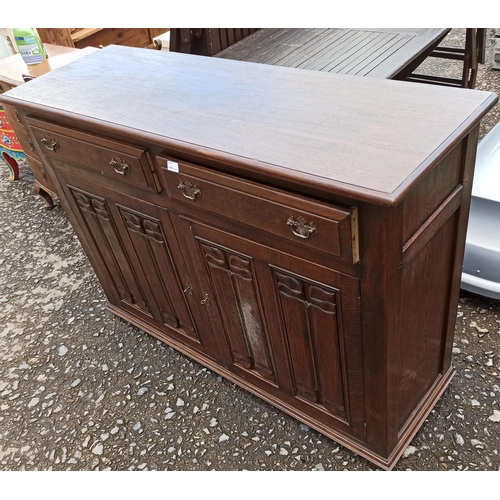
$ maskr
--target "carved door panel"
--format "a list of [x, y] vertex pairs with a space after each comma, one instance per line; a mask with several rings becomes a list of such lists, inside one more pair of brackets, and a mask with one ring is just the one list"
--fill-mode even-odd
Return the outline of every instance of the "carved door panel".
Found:
[[226, 366], [236, 373], [269, 393], [298, 408], [313, 414], [320, 420], [341, 428], [361, 439], [364, 437], [364, 406], [363, 367], [359, 304], [359, 284], [357, 279], [293, 256], [248, 239], [181, 215], [178, 219], [179, 233], [195, 268], [200, 286], [208, 291], [206, 304], [212, 311], [213, 322], [222, 323], [226, 349], [224, 353]]
[[[80, 179], [74, 181], [71, 176], [61, 172], [60, 176], [65, 182], [61, 183], [65, 195], [61, 201], [69, 204], [76, 222], [73, 226], [84, 234], [81, 240], [101, 282], [107, 285], [105, 290], [109, 300], [121, 313], [125, 310], [141, 320], [158, 327], [160, 336], [164, 334], [200, 351], [215, 359], [219, 357], [217, 345], [211, 335], [203, 334], [198, 327], [192, 313], [196, 316], [197, 300], [193, 298], [192, 285], [176, 242], [168, 211], [164, 209], [109, 189], [88, 185]], [[133, 318], [126, 317], [134, 323]]]

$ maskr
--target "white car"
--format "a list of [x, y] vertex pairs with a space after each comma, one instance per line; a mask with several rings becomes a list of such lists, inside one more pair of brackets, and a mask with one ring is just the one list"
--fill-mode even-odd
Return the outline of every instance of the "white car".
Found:
[[478, 146], [474, 178], [470, 213], [461, 283], [461, 288], [467, 291], [487, 297], [500, 300], [500, 122], [485, 136]]

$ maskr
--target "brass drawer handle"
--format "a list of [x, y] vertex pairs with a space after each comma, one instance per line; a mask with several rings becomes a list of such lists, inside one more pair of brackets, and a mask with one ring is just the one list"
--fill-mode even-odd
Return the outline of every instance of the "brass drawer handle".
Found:
[[28, 144], [31, 151], [34, 151], [34, 147], [33, 144], [30, 137], [29, 139], [28, 137]]
[[301, 238], [307, 239], [312, 234], [317, 234], [317, 229], [313, 222], [307, 224], [305, 219], [299, 215], [296, 221], [291, 214], [287, 222], [287, 225], [291, 226], [293, 234]]
[[131, 169], [127, 162], [123, 161], [119, 158], [114, 156], [110, 162], [110, 165], [114, 168], [115, 172], [122, 175], [126, 175], [127, 173], [131, 171]]
[[59, 147], [58, 143], [52, 138], [48, 136], [43, 136], [45, 137], [42, 137], [41, 141], [45, 146], [48, 149], [54, 152], [56, 152], [56, 151]]
[[194, 201], [196, 197], [201, 196], [201, 191], [197, 186], [192, 184], [188, 181], [184, 181], [180, 180], [179, 182], [178, 189], [180, 189], [184, 197]]

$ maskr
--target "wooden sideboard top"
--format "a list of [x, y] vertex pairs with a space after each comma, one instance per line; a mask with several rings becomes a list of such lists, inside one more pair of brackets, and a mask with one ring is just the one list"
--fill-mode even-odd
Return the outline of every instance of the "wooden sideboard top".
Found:
[[195, 148], [199, 155], [269, 180], [275, 180], [383, 205], [396, 205], [414, 182], [456, 145], [498, 100], [495, 93], [332, 74], [229, 60], [110, 45], [3, 95], [0, 100], [10, 104], [21, 104], [32, 112], [41, 108], [55, 116], [69, 118], [76, 128], [80, 117], [87, 121], [103, 123], [111, 130], [133, 133], [137, 140], [148, 141], [181, 151]]

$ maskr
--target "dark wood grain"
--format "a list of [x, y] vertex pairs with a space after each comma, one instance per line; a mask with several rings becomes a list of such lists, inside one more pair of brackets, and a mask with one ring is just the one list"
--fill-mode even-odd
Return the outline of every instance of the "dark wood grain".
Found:
[[[197, 210], [205, 210], [218, 213], [224, 212], [231, 213], [234, 219], [272, 234], [343, 258], [351, 264], [357, 251], [352, 234], [352, 217], [353, 209], [340, 206], [334, 207], [330, 204], [323, 204], [304, 199], [264, 188], [258, 184], [246, 182], [231, 176], [213, 173], [182, 161], [178, 162], [181, 173], [175, 173], [168, 170], [168, 158], [158, 157], [170, 198], [195, 206]], [[315, 232], [305, 239], [297, 237], [287, 223], [290, 217], [297, 219], [302, 216], [308, 224], [314, 224]], [[201, 193], [192, 200], [186, 197], [178, 187], [188, 181]]]
[[[83, 133], [79, 131], [53, 125], [41, 120], [27, 118], [31, 132], [39, 150], [60, 160], [68, 161], [73, 163], [89, 165], [102, 175], [127, 183], [156, 191], [158, 187], [155, 181], [146, 151], [126, 143], [111, 141], [104, 141], [92, 135]], [[47, 144], [43, 142], [52, 141]]]
[[[2, 101], [8, 103], [11, 99], [28, 100], [31, 109], [48, 106], [58, 113], [80, 119], [86, 116], [140, 133], [154, 142], [160, 137], [164, 144], [194, 144], [209, 157], [274, 178], [285, 177], [299, 185], [307, 183], [334, 193], [358, 197], [389, 205], [397, 203], [411, 182], [420, 176], [464, 136], [471, 122], [482, 117], [497, 97], [488, 93], [463, 94], [460, 90], [339, 76], [218, 59], [211, 59], [158, 51], [137, 52], [138, 49], [113, 46], [89, 55], [32, 83], [29, 88], [21, 86], [2, 96]], [[123, 99], [129, 74], [148, 74], [147, 85], [140, 85], [140, 78], [134, 88], [134, 102], [141, 109], [133, 113], [129, 100]], [[210, 114], [196, 111], [200, 105], [210, 102]], [[453, 129], [453, 140], [449, 141], [443, 130]], [[363, 146], [364, 155], [360, 157], [357, 152], [360, 142]], [[70, 89], [74, 86], [81, 90], [76, 96]], [[125, 84], [116, 90], [116, 80]], [[98, 69], [101, 65], [108, 69], [105, 73]]]

